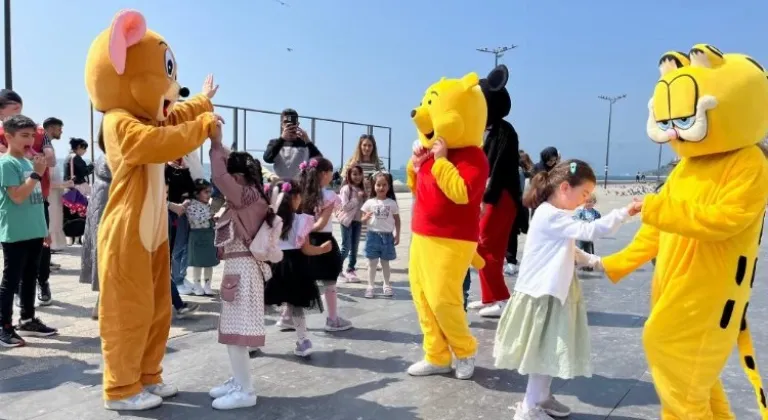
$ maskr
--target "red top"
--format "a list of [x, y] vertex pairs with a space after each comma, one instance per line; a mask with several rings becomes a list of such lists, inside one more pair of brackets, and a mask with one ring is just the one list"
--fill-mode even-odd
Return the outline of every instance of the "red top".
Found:
[[445, 195], [439, 187], [432, 171], [435, 160], [431, 157], [421, 164], [416, 180], [416, 187], [413, 219], [411, 228], [413, 232], [421, 235], [469, 241], [477, 241], [479, 237], [479, 224], [481, 203], [489, 173], [489, 164], [486, 156], [481, 147], [467, 147], [458, 149], [448, 149], [447, 159], [456, 167], [466, 186], [469, 200], [467, 204], [456, 204]]
[[[45, 143], [45, 136], [44, 129], [39, 125], [35, 134], [33, 144], [27, 154], [27, 157], [33, 157], [34, 155], [43, 153], [43, 147]], [[41, 178], [41, 186], [43, 197], [47, 200], [50, 190], [50, 168], [47, 167]], [[7, 146], [7, 143], [4, 137], [4, 130], [2, 126], [0, 126], [0, 144]]]

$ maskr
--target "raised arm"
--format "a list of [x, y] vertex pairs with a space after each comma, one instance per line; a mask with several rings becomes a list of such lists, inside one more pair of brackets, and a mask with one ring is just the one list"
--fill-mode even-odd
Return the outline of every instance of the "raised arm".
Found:
[[625, 208], [620, 208], [612, 211], [603, 218], [590, 222], [586, 222], [575, 219], [565, 212], [556, 212], [550, 218], [546, 228], [548, 234], [555, 236], [584, 241], [593, 241], [599, 238], [615, 233], [623, 222], [629, 218], [629, 211]]
[[195, 120], [200, 115], [206, 112], [214, 112], [213, 104], [207, 96], [203, 94], [198, 94], [183, 102], [177, 102], [173, 107], [167, 119], [169, 125], [176, 125]]
[[103, 128], [108, 150], [112, 148], [119, 149], [124, 161], [130, 165], [159, 164], [176, 159], [199, 147], [209, 135], [216, 122], [215, 114], [209, 112], [203, 113], [193, 120], [176, 125], [159, 127], [144, 124], [132, 115], [122, 110], [106, 112], [103, 121]]
[[[232, 175], [228, 173], [226, 168], [229, 151], [219, 143], [211, 142], [211, 147], [209, 153], [211, 164], [211, 172], [212, 182], [227, 200], [237, 206], [242, 206], [244, 202], [258, 199], [255, 192], [252, 188], [246, 188], [238, 182]], [[253, 193], [255, 197], [245, 197]]]
[[263, 154], [263, 161], [270, 164], [274, 164], [275, 160], [278, 155], [284, 144], [284, 140], [282, 138], [278, 138], [269, 141]]
[[487, 159], [481, 148], [477, 148], [477, 153], [473, 155], [467, 155], [467, 159], [457, 162], [455, 166], [445, 157], [437, 157], [437, 155], [431, 171], [441, 191], [452, 201], [457, 204], [468, 204], [470, 199], [479, 190], [481, 195], [485, 190], [486, 183], [488, 176], [488, 166]]
[[758, 147], [754, 146], [738, 152], [733, 158], [734, 164], [729, 173], [718, 179], [721, 184], [717, 194], [711, 202], [705, 204], [693, 199], [681, 198], [670, 193], [666, 187], [658, 194], [647, 194], [643, 200], [642, 218], [643, 222], [660, 230], [703, 241], [723, 241], [740, 233], [764, 213], [768, 194], [768, 162]]
[[658, 254], [659, 240], [659, 231], [654, 227], [649, 225], [643, 224], [631, 242], [622, 250], [614, 254], [602, 258], [602, 266], [607, 276], [613, 283], [617, 283], [624, 277], [650, 261]]

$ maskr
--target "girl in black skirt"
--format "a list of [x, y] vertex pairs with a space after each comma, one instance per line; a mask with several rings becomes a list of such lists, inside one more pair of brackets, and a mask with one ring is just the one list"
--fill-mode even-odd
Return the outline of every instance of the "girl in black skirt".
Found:
[[328, 316], [326, 321], [325, 330], [330, 332], [347, 330], [352, 328], [352, 324], [347, 320], [340, 317], [337, 312], [337, 298], [336, 281], [342, 270], [342, 260], [338, 244], [332, 234], [331, 214], [340, 206], [340, 199], [333, 191], [327, 188], [333, 178], [333, 164], [328, 160], [321, 157], [312, 159], [301, 164], [300, 182], [303, 190], [303, 198], [301, 207], [302, 213], [314, 216], [314, 224], [309, 240], [312, 245], [318, 246], [328, 241], [333, 245], [330, 252], [310, 257], [310, 267], [315, 279], [322, 282], [324, 286], [324, 293]]
[[293, 181], [280, 181], [265, 188], [270, 200], [276, 199], [279, 203], [277, 213], [283, 220], [279, 246], [283, 253], [283, 259], [278, 263], [270, 264], [273, 276], [267, 282], [265, 288], [265, 304], [270, 305], [286, 304], [286, 312], [292, 315], [298, 338], [294, 352], [297, 356], [306, 357], [312, 352], [312, 343], [307, 337], [307, 329], [304, 309], [318, 308], [322, 311], [322, 302], [315, 279], [310, 270], [310, 257], [330, 252], [332, 248], [332, 241], [327, 241], [318, 247], [310, 244], [308, 237], [314, 226], [314, 219], [312, 215], [297, 214], [301, 206], [302, 197], [300, 185]]

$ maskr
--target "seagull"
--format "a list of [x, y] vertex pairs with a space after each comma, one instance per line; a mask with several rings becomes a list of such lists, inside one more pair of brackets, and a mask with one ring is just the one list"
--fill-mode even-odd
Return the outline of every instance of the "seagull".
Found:
[[285, 2], [280, 0], [279, 0], [273, 0], [283, 6], [288, 7], [290, 6]]
[[292, 52], [293, 50], [293, 49], [289, 47], [287, 48], [286, 48], [288, 52]]

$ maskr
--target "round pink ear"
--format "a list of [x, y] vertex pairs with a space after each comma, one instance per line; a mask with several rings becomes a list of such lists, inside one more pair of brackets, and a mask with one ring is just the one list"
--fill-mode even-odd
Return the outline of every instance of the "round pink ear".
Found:
[[109, 56], [114, 68], [118, 74], [123, 74], [125, 70], [127, 53], [127, 49], [133, 45], [137, 44], [144, 36], [147, 30], [145, 18], [140, 12], [133, 10], [121, 10], [114, 18], [110, 29], [109, 50]]

